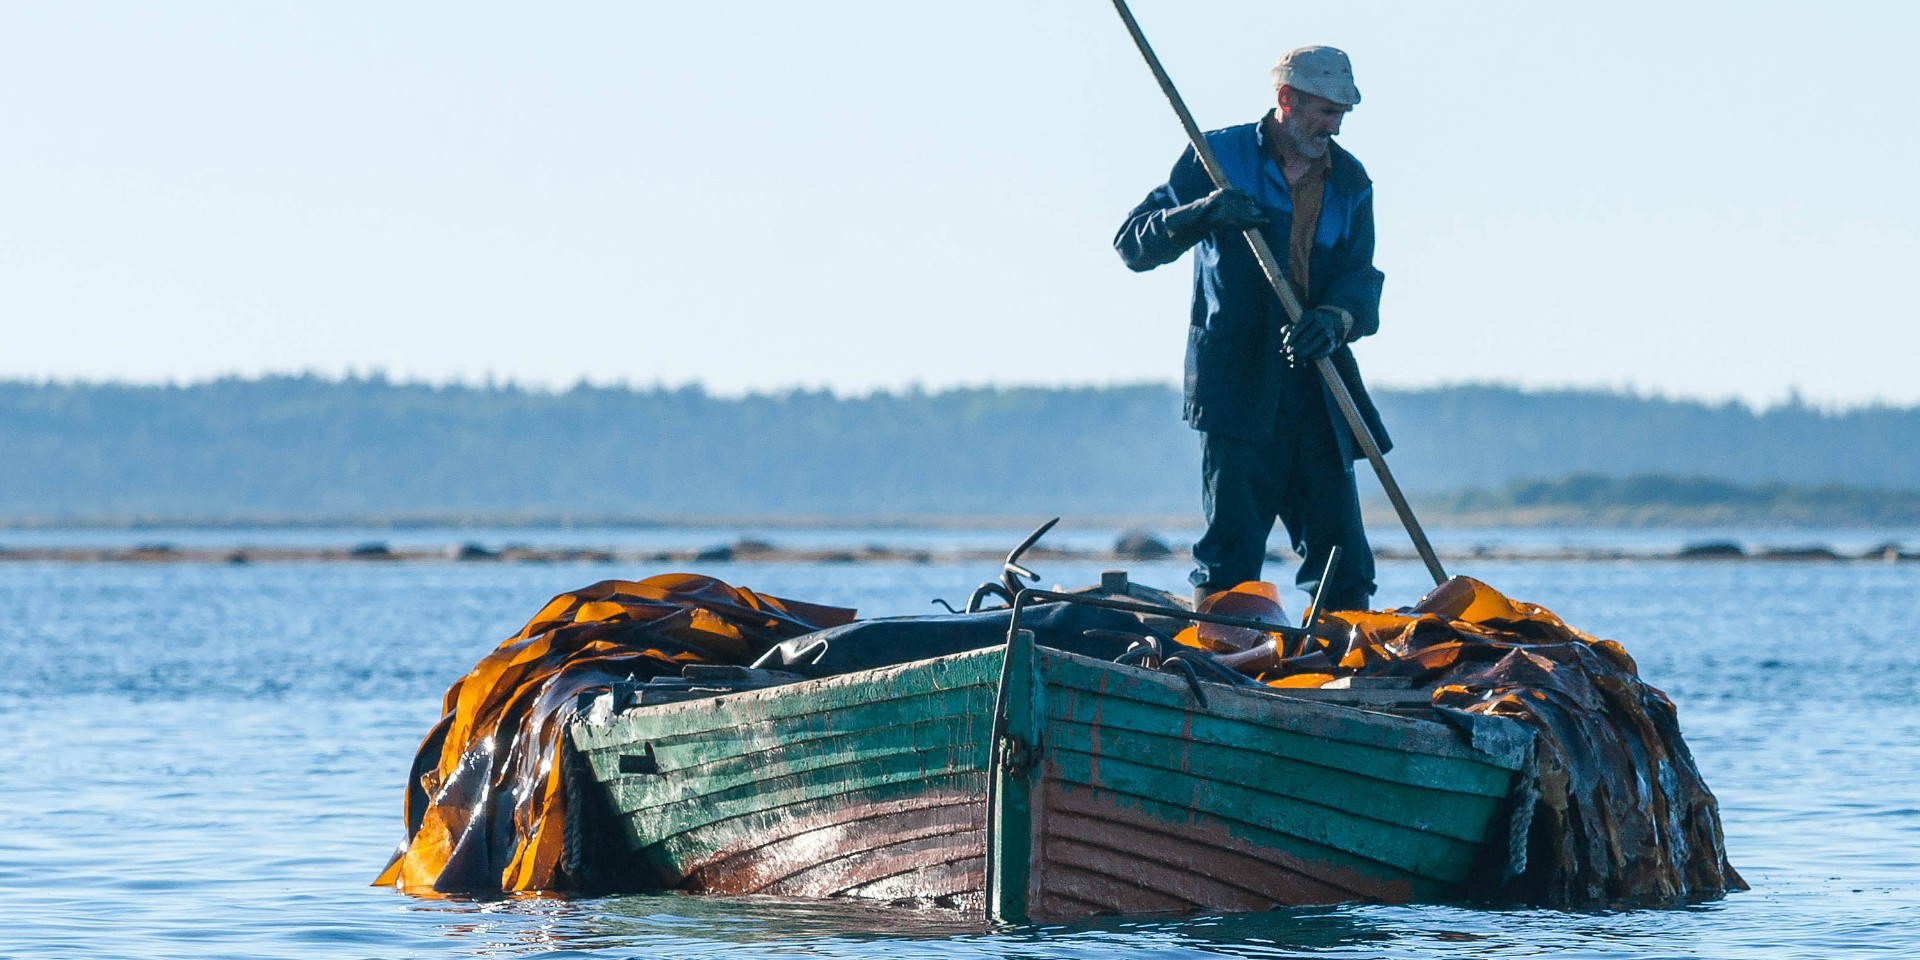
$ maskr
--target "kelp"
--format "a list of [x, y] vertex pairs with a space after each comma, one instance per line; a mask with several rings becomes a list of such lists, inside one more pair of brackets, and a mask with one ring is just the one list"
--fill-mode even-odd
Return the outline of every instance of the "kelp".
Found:
[[559, 743], [582, 695], [608, 690], [613, 682], [677, 674], [686, 663], [747, 663], [781, 640], [853, 621], [854, 611], [765, 596], [702, 575], [672, 574], [635, 581], [608, 580], [554, 598], [516, 634], [507, 639], [446, 691], [441, 719], [419, 747], [409, 779], [405, 803], [406, 838], [376, 882], [423, 895], [477, 895], [566, 890], [574, 885], [563, 850], [569, 813]]
[[[1680, 733], [1675, 706], [1664, 693], [1640, 680], [1635, 663], [1619, 643], [1586, 635], [1539, 605], [1513, 601], [1478, 580], [1455, 576], [1410, 607], [1391, 611], [1323, 612], [1310, 638], [1293, 645], [1271, 640], [1270, 657], [1252, 660], [1256, 679], [1276, 687], [1321, 687], [1341, 677], [1396, 677], [1417, 688], [1432, 688], [1432, 703], [1443, 714], [1513, 717], [1536, 733], [1532, 769], [1509, 827], [1514, 836], [1497, 884], [1499, 899], [1553, 906], [1672, 904], [1715, 898], [1747, 886], [1727, 860], [1716, 800], [1702, 778]], [[1210, 600], [1203, 610], [1284, 623], [1275, 591], [1269, 584], [1245, 584]], [[1224, 653], [1247, 650], [1250, 630], [1237, 634], [1189, 628], [1176, 641]]]

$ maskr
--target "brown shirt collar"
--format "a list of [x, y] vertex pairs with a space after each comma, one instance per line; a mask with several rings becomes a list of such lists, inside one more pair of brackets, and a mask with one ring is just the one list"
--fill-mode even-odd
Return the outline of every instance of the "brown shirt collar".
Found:
[[1322, 206], [1326, 181], [1330, 168], [1331, 150], [1317, 158], [1298, 158], [1308, 161], [1307, 171], [1298, 179], [1287, 183], [1285, 175], [1287, 160], [1296, 155], [1285, 147], [1286, 139], [1273, 112], [1266, 117], [1262, 128], [1267, 149], [1286, 188], [1293, 207], [1286, 272], [1303, 301], [1308, 297], [1312, 246]]

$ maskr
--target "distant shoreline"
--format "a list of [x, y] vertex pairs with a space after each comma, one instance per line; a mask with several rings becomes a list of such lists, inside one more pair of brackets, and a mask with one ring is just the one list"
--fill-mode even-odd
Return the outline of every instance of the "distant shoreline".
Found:
[[[560, 392], [274, 376], [169, 386], [0, 382], [0, 527], [304, 525], [657, 527], [747, 521], [760, 528], [1024, 526], [1054, 514], [1151, 525], [1163, 518], [1198, 519], [1200, 436], [1182, 422], [1179, 389], [1161, 382], [1092, 387], [985, 387], [841, 397], [816, 390], [721, 398], [700, 390], [581, 387]], [[1909, 453], [1920, 432], [1920, 406], [1822, 410], [1795, 403], [1763, 410], [1595, 390], [1543, 390], [1467, 384], [1373, 393], [1393, 436], [1392, 469], [1428, 525], [1920, 525], [1920, 460]], [[1362, 497], [1380, 496], [1367, 466], [1358, 464]]]

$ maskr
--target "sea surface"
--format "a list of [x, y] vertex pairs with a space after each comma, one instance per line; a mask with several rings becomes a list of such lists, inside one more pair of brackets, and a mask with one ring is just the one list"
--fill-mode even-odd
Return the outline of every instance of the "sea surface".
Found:
[[[1695, 758], [1720, 801], [1731, 859], [1754, 889], [1689, 909], [1571, 912], [1432, 906], [1340, 906], [1241, 916], [1127, 920], [990, 930], [959, 917], [840, 904], [675, 896], [451, 902], [415, 899], [369, 885], [401, 835], [402, 778], [448, 684], [556, 593], [609, 577], [665, 572], [602, 564], [0, 564], [0, 956], [9, 957], [930, 957], [1788, 957], [1920, 957], [1920, 563], [1467, 562], [1454, 567], [1629, 647], [1647, 679], [1673, 696]], [[917, 565], [715, 564], [701, 571], [778, 595], [857, 607], [867, 616], [928, 612], [933, 596], [959, 600], [993, 569], [940, 563]], [[1379, 603], [1409, 604], [1427, 585], [1415, 563], [1383, 564]], [[1182, 564], [1136, 566], [1136, 580], [1179, 588]], [[1042, 568], [1049, 583], [1087, 584], [1099, 571], [1087, 565]]]
[[[927, 549], [942, 552], [1009, 549], [1030, 532], [1031, 527], [1005, 525], [929, 526], [908, 524], [759, 526], [742, 523], [679, 523], [654, 525], [604, 526], [190, 526], [0, 529], [0, 548], [72, 548], [123, 550], [160, 544], [183, 549], [342, 549], [377, 542], [397, 551], [435, 551], [471, 543], [493, 550], [521, 546], [543, 549], [636, 552], [699, 549], [753, 540], [790, 550]], [[1639, 555], [1670, 554], [1688, 545], [1731, 541], [1750, 552], [1824, 546], [1848, 557], [1891, 544], [1908, 551], [1920, 551], [1920, 528], [1667, 527], [1623, 527], [1601, 528], [1547, 526], [1516, 528], [1450, 527], [1426, 530], [1438, 551], [1471, 555], [1474, 551], [1535, 555], [1568, 550]], [[1045, 535], [1044, 546], [1082, 552], [1108, 550], [1123, 532], [1142, 528], [1181, 550], [1201, 534], [1200, 526], [1130, 527], [1064, 522]], [[1395, 526], [1374, 528], [1376, 547], [1405, 553], [1411, 548]], [[1283, 537], [1275, 536], [1273, 547], [1281, 550]]]

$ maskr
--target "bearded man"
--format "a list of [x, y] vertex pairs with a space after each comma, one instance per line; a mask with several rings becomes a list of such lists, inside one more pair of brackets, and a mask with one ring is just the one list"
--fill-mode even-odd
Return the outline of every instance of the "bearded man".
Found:
[[[1273, 524], [1278, 517], [1303, 561], [1294, 582], [1309, 593], [1322, 590], [1320, 580], [1331, 546], [1340, 547], [1340, 562], [1321, 596], [1324, 609], [1366, 609], [1375, 588], [1373, 556], [1362, 526], [1353, 463], [1364, 455], [1316, 371], [1315, 360], [1330, 356], [1383, 452], [1391, 447], [1347, 345], [1378, 330], [1383, 274], [1373, 266], [1374, 230], [1371, 181], [1358, 161], [1333, 141], [1346, 115], [1360, 100], [1346, 53], [1328, 46], [1309, 46], [1288, 52], [1272, 70], [1278, 106], [1261, 120], [1205, 134], [1233, 188], [1216, 190], [1189, 146], [1166, 180], [1129, 214], [1113, 243], [1131, 270], [1152, 270], [1193, 249], [1195, 277], [1189, 320], [1184, 389], [1186, 420], [1203, 434], [1203, 505], [1207, 531], [1193, 546], [1195, 601], [1259, 576]], [[1292, 325], [1240, 231], [1260, 228], [1274, 251], [1284, 250], [1285, 273], [1305, 311]]]

